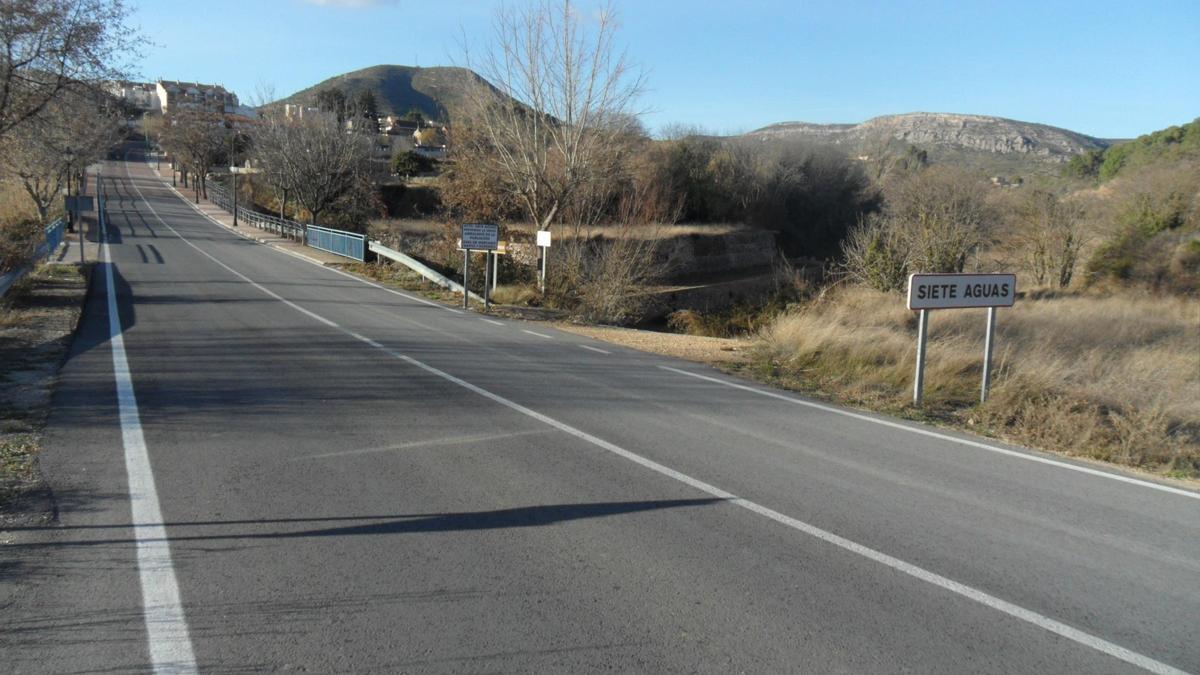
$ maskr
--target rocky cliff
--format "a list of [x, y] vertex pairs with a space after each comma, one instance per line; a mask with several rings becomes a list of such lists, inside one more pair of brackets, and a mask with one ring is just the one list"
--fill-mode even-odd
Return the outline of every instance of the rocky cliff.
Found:
[[773, 125], [751, 132], [747, 136], [765, 138], [799, 138], [842, 146], [854, 154], [869, 155], [875, 146], [897, 141], [908, 143], [933, 151], [963, 151], [1004, 155], [1020, 155], [1052, 162], [1062, 162], [1079, 153], [1107, 147], [1110, 142], [1060, 128], [990, 116], [920, 112], [876, 117], [859, 124], [816, 124], [789, 122]]

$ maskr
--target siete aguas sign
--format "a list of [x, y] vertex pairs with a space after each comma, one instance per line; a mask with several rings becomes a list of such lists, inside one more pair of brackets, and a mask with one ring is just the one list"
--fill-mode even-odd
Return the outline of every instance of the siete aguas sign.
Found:
[[914, 310], [983, 307], [1008, 307], [1014, 304], [1016, 296], [1016, 278], [1014, 274], [912, 274], [909, 279], [908, 308]]

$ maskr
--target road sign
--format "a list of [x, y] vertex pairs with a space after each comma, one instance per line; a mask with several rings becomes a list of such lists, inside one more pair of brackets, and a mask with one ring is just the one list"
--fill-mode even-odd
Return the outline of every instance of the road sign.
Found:
[[1015, 303], [1016, 287], [1016, 278], [1014, 274], [912, 274], [909, 279], [908, 308], [914, 310], [987, 307], [1010, 307]]
[[229, 169], [231, 174], [256, 174], [261, 172], [260, 168], [231, 166]]
[[936, 309], [971, 308], [988, 308], [981, 389], [981, 402], [986, 400], [989, 387], [997, 307], [1012, 307], [1016, 294], [1016, 274], [911, 274], [909, 278], [908, 309], [919, 311], [916, 363], [913, 400], [915, 404], [920, 405], [923, 394], [925, 356], [928, 330], [928, 311]]
[[498, 226], [494, 224], [464, 223], [461, 227], [461, 247], [466, 250], [493, 250], [497, 248], [498, 242]]
[[69, 196], [65, 197], [65, 209], [69, 211], [77, 213], [81, 211], [89, 211], [93, 210], [93, 197], [89, 195], [81, 195], [79, 196]]
[[536, 245], [540, 247], [547, 248], [551, 246], [551, 232], [547, 230], [539, 230], [536, 234]]

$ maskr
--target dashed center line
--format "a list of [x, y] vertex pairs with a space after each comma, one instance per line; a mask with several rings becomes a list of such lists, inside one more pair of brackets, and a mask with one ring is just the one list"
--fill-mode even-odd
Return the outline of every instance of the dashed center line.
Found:
[[526, 333], [542, 338], [547, 339], [553, 339], [552, 336], [525, 329], [521, 329]]
[[481, 318], [480, 320], [490, 324], [503, 327], [505, 324], [499, 321], [491, 320], [492, 319]]
[[576, 346], [578, 346], [581, 348], [603, 354], [608, 355], [612, 353], [603, 349], [602, 349], [587, 345], [580, 344]]

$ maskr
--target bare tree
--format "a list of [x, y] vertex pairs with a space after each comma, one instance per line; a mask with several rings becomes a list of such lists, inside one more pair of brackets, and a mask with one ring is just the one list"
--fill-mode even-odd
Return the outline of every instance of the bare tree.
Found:
[[1018, 207], [1016, 214], [1014, 237], [1011, 245], [1023, 270], [1031, 275], [1036, 285], [1055, 283], [1062, 289], [1071, 283], [1084, 240], [1082, 229], [1083, 211], [1078, 204], [1058, 198], [1055, 194], [1041, 190], [1032, 190]]
[[497, 174], [539, 229], [547, 229], [589, 184], [608, 181], [623, 168], [620, 144], [639, 129], [633, 105], [643, 88], [643, 77], [632, 69], [613, 43], [617, 26], [611, 6], [598, 13], [594, 21], [584, 23], [572, 1], [552, 2], [546, 1], [522, 8], [501, 7], [494, 20], [494, 42], [476, 68], [494, 87], [485, 82], [477, 83], [463, 119], [455, 121], [456, 126], [469, 126], [474, 133], [461, 135], [455, 148], [463, 161], [483, 162]]
[[13, 129], [0, 143], [5, 171], [19, 181], [32, 201], [43, 224], [48, 223], [52, 207], [59, 198], [69, 172], [79, 170], [99, 158], [117, 141], [119, 134], [117, 112], [106, 99], [99, 100], [89, 91], [73, 91], [49, 103], [38, 117]]
[[163, 136], [164, 147], [179, 159], [193, 173], [195, 196], [197, 203], [202, 195], [207, 199], [207, 174], [222, 158], [226, 157], [229, 132], [223, 116], [198, 110], [182, 109], [167, 116]]
[[294, 193], [297, 202], [310, 213], [310, 224], [317, 225], [320, 215], [344, 197], [354, 192], [368, 173], [371, 154], [370, 139], [361, 134], [346, 132], [331, 115], [317, 115], [294, 120], [274, 118], [258, 128], [254, 135], [254, 153], [269, 182]]
[[62, 96], [67, 89], [84, 83], [98, 87], [103, 82], [120, 78], [126, 69], [120, 61], [141, 43], [141, 37], [127, 25], [129, 13], [122, 0], [0, 0], [0, 137], [35, 117], [52, 101]]

